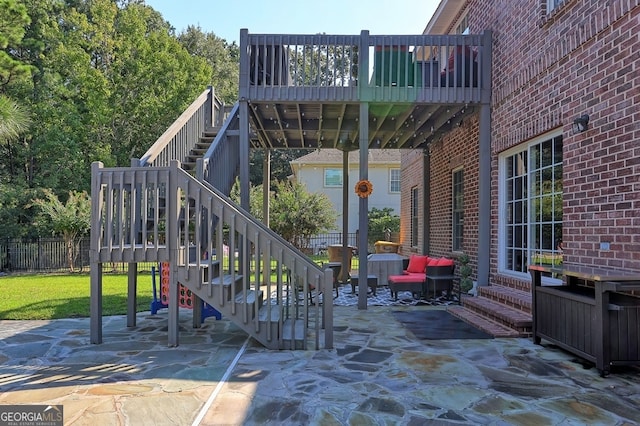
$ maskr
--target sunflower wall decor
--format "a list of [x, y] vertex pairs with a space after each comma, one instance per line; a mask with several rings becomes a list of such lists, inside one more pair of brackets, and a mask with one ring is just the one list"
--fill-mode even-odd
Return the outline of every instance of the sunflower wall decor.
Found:
[[355, 188], [355, 193], [361, 198], [367, 198], [372, 193], [373, 187], [373, 186], [370, 181], [366, 180], [361, 180], [356, 183]]

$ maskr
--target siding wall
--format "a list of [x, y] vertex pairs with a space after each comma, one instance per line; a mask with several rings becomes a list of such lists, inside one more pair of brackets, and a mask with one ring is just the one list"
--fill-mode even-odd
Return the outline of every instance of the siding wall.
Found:
[[[498, 242], [498, 156], [501, 152], [553, 130], [560, 130], [564, 140], [563, 165], [564, 172], [563, 229], [565, 261], [640, 271], [640, 107], [640, 0], [584, 1], [568, 0], [547, 17], [545, 2], [540, 0], [469, 1], [468, 14], [472, 33], [488, 29], [493, 30], [492, 149], [491, 219], [492, 230], [490, 282], [527, 287], [528, 282], [497, 274]], [[478, 128], [476, 120], [465, 120], [462, 126], [431, 147], [431, 219], [430, 252], [440, 255], [451, 254], [451, 170], [459, 164], [464, 164], [465, 212], [465, 250], [471, 255], [474, 270], [477, 251]], [[403, 179], [403, 224], [410, 223], [410, 185], [422, 185], [422, 163], [408, 153], [403, 156]], [[573, 134], [572, 120], [583, 114], [590, 114], [589, 131]], [[403, 242], [410, 241], [410, 226], [403, 226]], [[611, 242], [609, 251], [600, 250], [600, 242]]]

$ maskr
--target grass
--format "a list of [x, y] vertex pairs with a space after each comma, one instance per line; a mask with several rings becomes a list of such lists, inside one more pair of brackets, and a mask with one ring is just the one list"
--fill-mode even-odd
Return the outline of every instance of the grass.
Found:
[[[12, 275], [0, 277], [0, 320], [43, 320], [67, 318], [90, 317], [90, 278], [88, 274], [33, 274], [31, 275]], [[125, 315], [127, 298], [127, 274], [103, 274], [103, 315]], [[152, 288], [151, 277], [150, 273], [139, 273], [138, 277], [137, 298], [137, 312], [149, 311], [152, 298]], [[327, 256], [310, 256], [315, 262], [320, 263], [328, 261]], [[158, 279], [157, 284], [158, 292], [160, 283]]]
[[[0, 320], [42, 320], [81, 317], [90, 317], [90, 279], [88, 274], [65, 274], [63, 275], [21, 275], [0, 277]], [[127, 274], [103, 274], [103, 315], [126, 315], [127, 289]], [[137, 295], [137, 312], [149, 310], [152, 297], [151, 274], [140, 274], [138, 278]]]

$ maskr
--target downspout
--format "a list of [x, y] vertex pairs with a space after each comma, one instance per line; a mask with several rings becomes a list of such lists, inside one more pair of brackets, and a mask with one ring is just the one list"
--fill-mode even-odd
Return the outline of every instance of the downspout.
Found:
[[478, 207], [479, 215], [478, 220], [479, 224], [478, 239], [477, 278], [478, 286], [489, 286], [491, 241], [491, 96], [492, 44], [491, 31], [484, 31], [482, 59], [482, 102], [480, 106], [479, 137], [479, 203]]
[[430, 185], [431, 181], [430, 176], [430, 145], [429, 145], [424, 149], [423, 164], [423, 190], [422, 199], [424, 200], [423, 211], [423, 217], [422, 254], [430, 254], [430, 242], [431, 220], [431, 215], [430, 198], [431, 190]]

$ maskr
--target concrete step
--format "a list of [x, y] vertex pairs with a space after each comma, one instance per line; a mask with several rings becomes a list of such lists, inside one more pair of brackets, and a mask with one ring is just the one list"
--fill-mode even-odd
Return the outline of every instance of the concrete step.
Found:
[[532, 321], [532, 314], [513, 308], [506, 305], [484, 297], [479, 297], [463, 297], [462, 304], [465, 308], [475, 313], [492, 321], [514, 330], [524, 337], [531, 335]]
[[516, 309], [530, 314], [532, 311], [532, 297], [531, 293], [520, 290], [514, 288], [497, 285], [493, 285], [489, 286], [478, 287], [478, 296], [486, 298]]
[[462, 306], [457, 306], [453, 305], [447, 307], [447, 311], [456, 317], [464, 321], [477, 327], [483, 331], [495, 337], [502, 338], [508, 338], [521, 337], [520, 333], [497, 322], [493, 321]]

